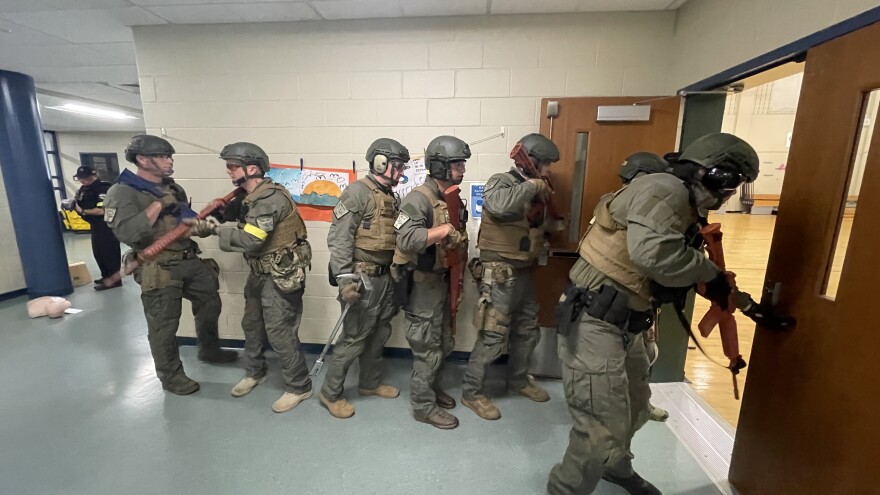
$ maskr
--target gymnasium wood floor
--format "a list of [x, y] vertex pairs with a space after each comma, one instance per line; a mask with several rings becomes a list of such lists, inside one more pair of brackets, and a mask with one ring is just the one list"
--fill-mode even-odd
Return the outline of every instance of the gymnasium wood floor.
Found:
[[[754, 215], [727, 213], [710, 216], [710, 222], [718, 222], [722, 224], [723, 240], [727, 268], [736, 273], [737, 286], [742, 290], [751, 294], [756, 301], [760, 299], [776, 219], [775, 215]], [[686, 363], [685, 374], [694, 390], [733, 426], [737, 425], [741, 402], [734, 399], [730, 372], [705, 358], [699, 350], [689, 348]], [[852, 215], [847, 215], [843, 220], [838, 244], [831, 270], [828, 294], [835, 294], [852, 222]], [[736, 316], [741, 354], [749, 362], [756, 325], [748, 318], [737, 312]], [[720, 362], [726, 362], [717, 330], [705, 339], [697, 335], [707, 352]], [[709, 309], [709, 303], [697, 296], [694, 315], [695, 322]], [[748, 367], [739, 374], [739, 387], [742, 392], [747, 381]]]

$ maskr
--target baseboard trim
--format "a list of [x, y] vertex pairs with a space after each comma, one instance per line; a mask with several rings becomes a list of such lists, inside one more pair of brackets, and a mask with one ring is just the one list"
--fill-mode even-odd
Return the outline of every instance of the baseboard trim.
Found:
[[723, 495], [739, 495], [728, 479], [729, 470], [735, 433], [735, 429], [722, 418], [686, 383], [674, 382], [672, 383], [652, 384], [652, 404], [670, 412], [666, 424], [677, 438], [689, 451], [693, 457]]

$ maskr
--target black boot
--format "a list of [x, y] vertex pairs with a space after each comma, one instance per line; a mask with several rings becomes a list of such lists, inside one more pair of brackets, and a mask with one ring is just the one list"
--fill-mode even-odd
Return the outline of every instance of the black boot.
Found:
[[162, 388], [177, 395], [189, 395], [201, 389], [199, 383], [189, 378], [181, 372], [162, 382]]
[[609, 482], [617, 485], [625, 489], [630, 495], [662, 495], [660, 491], [653, 485], [634, 472], [632, 476], [628, 478], [620, 478], [608, 473], [603, 474], [602, 479]]
[[238, 353], [236, 351], [223, 349], [219, 347], [205, 348], [200, 348], [198, 352], [198, 359], [203, 362], [215, 364], [228, 363], [236, 361], [238, 357]]

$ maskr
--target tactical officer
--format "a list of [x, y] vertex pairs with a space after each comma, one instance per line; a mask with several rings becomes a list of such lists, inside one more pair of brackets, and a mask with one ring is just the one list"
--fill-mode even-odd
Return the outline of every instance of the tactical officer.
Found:
[[306, 227], [288, 190], [265, 176], [270, 166], [269, 158], [261, 148], [251, 143], [240, 142], [226, 145], [219, 154], [233, 183], [248, 192], [241, 204], [236, 228], [222, 228], [206, 220], [191, 220], [193, 234], [203, 237], [218, 234], [220, 250], [242, 252], [251, 272], [244, 288], [245, 307], [242, 325], [245, 337], [246, 375], [231, 391], [232, 396], [241, 397], [249, 393], [264, 380], [267, 372], [263, 343], [265, 337], [281, 359], [286, 392], [271, 406], [276, 414], [289, 411], [312, 395], [312, 385], [305, 359], [299, 348], [298, 330], [302, 317], [306, 270], [310, 268], [311, 249], [307, 239]]
[[120, 271], [121, 261], [121, 252], [119, 242], [104, 220], [104, 201], [111, 184], [98, 179], [97, 173], [93, 167], [83, 165], [77, 169], [74, 179], [82, 184], [71, 204], [71, 208], [79, 214], [90, 225], [92, 252], [100, 271], [101, 278], [94, 281], [97, 292], [122, 286], [121, 280], [106, 284], [101, 283]]
[[[191, 300], [200, 349], [198, 355], [200, 360], [213, 363], [233, 362], [237, 357], [237, 352], [220, 349], [218, 338], [218, 321], [221, 310], [218, 275], [219, 269], [214, 260], [198, 258], [198, 245], [187, 237], [172, 243], [154, 259], [143, 263], [135, 270], [134, 277], [141, 287], [141, 297], [147, 322], [149, 342], [157, 374], [165, 390], [180, 395], [190, 394], [199, 390], [199, 384], [185, 375], [175, 338], [181, 313], [181, 297]], [[139, 252], [178, 225], [183, 218], [195, 216], [188, 203], [185, 190], [172, 179], [174, 149], [168, 141], [153, 135], [138, 135], [133, 137], [125, 153], [126, 160], [137, 166], [137, 174], [125, 170], [108, 192], [104, 202], [104, 218], [118, 239]]]
[[592, 493], [601, 478], [619, 485], [632, 494], [660, 494], [656, 488], [633, 471], [631, 445], [633, 434], [647, 422], [649, 398], [649, 362], [641, 333], [653, 324], [652, 299], [662, 299], [666, 289], [685, 290], [702, 281], [706, 284], [705, 296], [725, 308], [732, 290], [725, 273], [697, 249], [686, 242], [685, 232], [698, 221], [699, 209], [718, 209], [743, 182], [751, 182], [758, 177], [758, 157], [752, 146], [730, 134], [717, 133], [705, 136], [692, 143], [669, 169], [671, 173], [656, 173], [639, 177], [615, 193], [604, 196], [596, 207], [594, 221], [579, 245], [579, 257], [569, 274], [572, 285], [565, 291], [560, 308], [559, 348], [566, 397], [574, 422], [565, 456], [550, 472], [548, 490], [552, 495]]
[[366, 153], [370, 174], [346, 187], [335, 209], [327, 240], [330, 252], [330, 276], [354, 274], [369, 278], [371, 289], [363, 299], [357, 280], [350, 280], [339, 285], [341, 306], [351, 305], [344, 319], [342, 337], [335, 345], [319, 398], [333, 416], [339, 418], [349, 418], [355, 413], [354, 408], [343, 396], [344, 382], [348, 368], [359, 359], [359, 394], [391, 399], [400, 395], [397, 387], [381, 384], [381, 365], [383, 348], [391, 333], [391, 320], [399, 309], [393, 302], [394, 286], [389, 271], [396, 243], [395, 220], [398, 214], [399, 200], [393, 190], [402, 176], [410, 157], [408, 150], [396, 140], [381, 137], [373, 142]]
[[[494, 174], [486, 184], [483, 196], [483, 216], [477, 242], [480, 252], [481, 277], [480, 286], [481, 295], [475, 315], [475, 324], [478, 334], [462, 383], [462, 404], [471, 409], [481, 418], [491, 420], [500, 418], [500, 411], [485, 394], [483, 388], [489, 366], [502, 352], [505, 339], [509, 339], [508, 351], [507, 386], [511, 393], [519, 394], [538, 402], [549, 401], [549, 393], [531, 381], [527, 374], [529, 359], [539, 339], [538, 314], [539, 308], [530, 271], [540, 255], [546, 256], [546, 232], [555, 230], [557, 222], [549, 218], [541, 205], [541, 201], [549, 201], [549, 186], [541, 177], [549, 175], [550, 165], [559, 160], [559, 151], [554, 143], [541, 134], [528, 134], [519, 141], [532, 164], [518, 164], [507, 172]], [[535, 213], [534, 204], [539, 208]]]
[[[627, 185], [636, 178], [653, 173], [663, 172], [669, 167], [669, 163], [663, 158], [653, 153], [647, 152], [638, 152], [626, 158], [619, 173], [623, 185]], [[643, 333], [643, 339], [650, 364], [653, 365], [658, 356], [656, 324]], [[649, 403], [649, 419], [661, 422], [666, 421], [669, 416], [668, 411]]]
[[[454, 250], [466, 258], [467, 236], [464, 220], [459, 231], [451, 224], [444, 193], [451, 186], [461, 184], [465, 171], [465, 162], [472, 155], [466, 142], [452, 136], [441, 136], [432, 140], [425, 150], [425, 164], [429, 176], [423, 184], [414, 188], [403, 200], [394, 226], [397, 231], [397, 247], [394, 258], [395, 268], [399, 268], [401, 282], [411, 281], [408, 300], [403, 306], [409, 326], [406, 336], [414, 356], [414, 368], [411, 381], [411, 402], [416, 420], [430, 424], [441, 429], [452, 429], [458, 426], [458, 419], [444, 410], [455, 407], [455, 400], [441, 389], [441, 364], [454, 348], [454, 339], [451, 333], [451, 313], [449, 296], [449, 272], [445, 260], [447, 251]], [[464, 206], [460, 203], [459, 210], [465, 212]]]

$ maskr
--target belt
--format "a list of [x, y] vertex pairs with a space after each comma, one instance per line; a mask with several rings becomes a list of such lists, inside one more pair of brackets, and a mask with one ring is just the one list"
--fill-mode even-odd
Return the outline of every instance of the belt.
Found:
[[380, 276], [388, 273], [390, 269], [390, 265], [381, 265], [370, 262], [355, 262], [353, 265], [353, 272], [373, 277]]
[[588, 315], [616, 326], [622, 330], [632, 333], [638, 334], [650, 328], [654, 320], [654, 314], [652, 310], [642, 311], [636, 311], [625, 307], [628, 299], [627, 295], [608, 285], [601, 287], [599, 291], [584, 290], [582, 297], [583, 307]]

